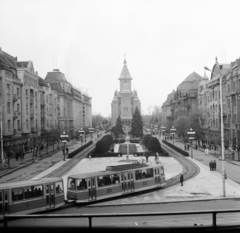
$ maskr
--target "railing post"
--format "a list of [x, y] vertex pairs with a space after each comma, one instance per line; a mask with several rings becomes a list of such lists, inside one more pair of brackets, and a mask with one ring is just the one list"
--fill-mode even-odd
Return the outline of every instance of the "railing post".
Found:
[[213, 220], [212, 218], [213, 221], [212, 224], [213, 222], [213, 229], [215, 233], [216, 231], [217, 225], [216, 221], [216, 217], [217, 213], [213, 212], [212, 215]]
[[8, 225], [7, 218], [8, 217], [4, 216], [4, 231], [7, 232]]
[[92, 230], [92, 218], [93, 217], [89, 216], [89, 230]]

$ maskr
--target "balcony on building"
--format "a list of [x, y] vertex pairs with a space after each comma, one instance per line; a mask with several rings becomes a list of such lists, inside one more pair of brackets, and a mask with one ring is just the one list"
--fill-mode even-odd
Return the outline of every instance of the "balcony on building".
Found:
[[18, 111], [14, 111], [13, 115], [13, 119], [17, 119], [19, 115], [19, 112]]
[[35, 127], [31, 127], [31, 132], [37, 132], [37, 128]]
[[232, 89], [229, 94], [231, 96], [236, 94], [236, 90]]
[[45, 100], [43, 99], [40, 100], [40, 105], [43, 106], [45, 105]]
[[19, 98], [20, 97], [16, 94], [14, 94], [13, 97], [13, 102], [16, 102]]

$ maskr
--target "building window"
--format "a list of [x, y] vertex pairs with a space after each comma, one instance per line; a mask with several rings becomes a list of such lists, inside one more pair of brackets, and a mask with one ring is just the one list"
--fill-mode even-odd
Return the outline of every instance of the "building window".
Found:
[[29, 127], [29, 122], [30, 121], [26, 120], [26, 128], [28, 131]]
[[28, 105], [26, 105], [26, 114], [28, 114]]
[[25, 96], [26, 94], [26, 99], [28, 99], [28, 90], [26, 90]]
[[17, 123], [17, 127], [18, 131], [22, 130], [20, 128], [20, 120], [18, 120]]
[[11, 120], [8, 120], [8, 131], [12, 130], [11, 129]]
[[21, 89], [17, 88], [17, 96], [20, 97], [20, 90]]
[[10, 102], [8, 102], [7, 105], [7, 113], [11, 113]]
[[10, 84], [7, 84], [7, 94], [10, 95]]

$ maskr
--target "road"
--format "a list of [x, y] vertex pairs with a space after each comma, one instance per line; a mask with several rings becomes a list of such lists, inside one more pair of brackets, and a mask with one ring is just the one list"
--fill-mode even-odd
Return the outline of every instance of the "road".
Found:
[[[188, 202], [161, 204], [152, 204], [142, 205], [126, 206], [96, 207], [87, 206], [87, 207], [79, 205], [68, 208], [62, 208], [57, 210], [51, 211], [51, 214], [84, 214], [95, 213], [93, 214], [102, 213], [151, 213], [156, 212], [163, 213], [188, 211], [215, 210], [239, 209], [238, 200], [218, 200], [216, 201], [192, 202]], [[93, 219], [93, 226], [97, 227], [101, 226], [108, 227], [147, 227], [188, 226], [193, 226], [194, 224], [206, 226], [210, 226], [212, 223], [212, 218], [210, 214], [206, 215], [198, 215], [186, 215], [147, 217], [123, 217], [101, 218]], [[88, 226], [88, 219], [79, 219], [75, 218], [67, 219], [26, 219], [16, 220], [9, 222], [9, 226], [34, 227], [42, 227], [46, 226], [52, 227], [56, 226], [57, 227], [61, 226], [68, 227], [80, 227]], [[231, 213], [217, 216], [217, 224], [224, 225], [234, 225], [240, 224], [240, 213]], [[4, 226], [1, 222], [0, 228]]]

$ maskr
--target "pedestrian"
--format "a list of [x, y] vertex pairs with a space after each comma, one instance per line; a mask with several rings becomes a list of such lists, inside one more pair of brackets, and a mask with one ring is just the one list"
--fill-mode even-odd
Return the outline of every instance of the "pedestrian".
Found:
[[210, 160], [209, 165], [210, 171], [212, 171], [212, 166], [213, 162], [211, 161]]
[[65, 148], [62, 149], [63, 155], [65, 154]]
[[182, 187], [183, 186], [184, 176], [183, 178], [183, 173], [181, 173], [180, 178], [180, 182]]
[[67, 156], [69, 151], [68, 147], [66, 147], [66, 150]]
[[198, 145], [196, 145], [196, 151], [198, 149]]
[[186, 144], [184, 144], [184, 148], [186, 151]]
[[209, 153], [209, 149], [207, 147], [206, 149], [206, 155], [210, 154]]
[[213, 164], [213, 170], [217, 171], [216, 170], [216, 161], [214, 159]]
[[188, 149], [188, 151], [190, 147], [189, 143], [187, 146]]

